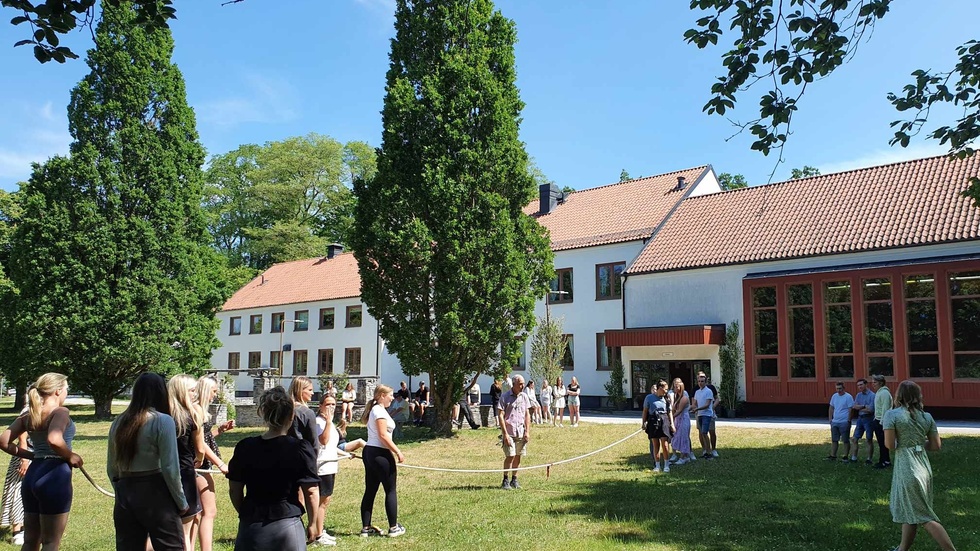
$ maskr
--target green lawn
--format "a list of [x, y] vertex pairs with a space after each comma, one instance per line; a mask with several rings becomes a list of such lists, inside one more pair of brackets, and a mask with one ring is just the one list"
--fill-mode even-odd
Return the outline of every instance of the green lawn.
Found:
[[[900, 529], [891, 522], [888, 507], [890, 474], [859, 465], [832, 464], [822, 460], [827, 454], [824, 431], [741, 429], [743, 433], [720, 432], [721, 459], [677, 467], [672, 473], [654, 475], [642, 434], [601, 454], [553, 469], [548, 480], [543, 470], [522, 474], [523, 491], [501, 491], [498, 475], [438, 473], [403, 469], [399, 472], [399, 521], [407, 527], [407, 535], [395, 540], [357, 538], [363, 475], [359, 461], [342, 461], [333, 503], [328, 513], [327, 526], [348, 548], [404, 547], [434, 549], [584, 549], [723, 550], [878, 550], [897, 546]], [[936, 478], [936, 507], [959, 550], [980, 550], [976, 513], [980, 508], [976, 459], [980, 454], [980, 437], [948, 437], [941, 453], [932, 455]], [[403, 446], [407, 463], [442, 467], [497, 468], [502, 460], [495, 430], [463, 431], [454, 439], [429, 439], [426, 429], [408, 429]], [[75, 502], [63, 546], [66, 551], [113, 549], [112, 503], [75, 474]], [[537, 464], [571, 457], [603, 446], [635, 431], [635, 425], [583, 425], [578, 428], [536, 428], [525, 464]], [[73, 416], [78, 426], [75, 449], [82, 455], [91, 474], [108, 488], [104, 470], [108, 423], [94, 421], [91, 408], [74, 408]], [[219, 480], [219, 517], [216, 529], [217, 549], [231, 550], [237, 522], [226, 494], [227, 484]], [[219, 439], [227, 459], [237, 439], [261, 432], [256, 429], [237, 429]], [[386, 526], [380, 494], [375, 509], [375, 525]], [[916, 549], [937, 549], [923, 531]], [[0, 425], [7, 426], [13, 414], [0, 415]], [[363, 436], [364, 427], [353, 427], [351, 437]], [[13, 549], [10, 544], [0, 543], [0, 550]]]

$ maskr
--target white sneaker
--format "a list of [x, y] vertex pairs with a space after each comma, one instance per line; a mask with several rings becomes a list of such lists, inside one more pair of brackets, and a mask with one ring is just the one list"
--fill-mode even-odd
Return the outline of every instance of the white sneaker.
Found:
[[712, 457], [717, 458], [719, 457], [717, 450], [713, 450], [712, 453]]
[[667, 463], [665, 463], [663, 468], [663, 472], [665, 473], [669, 473], [670, 471], [670, 465]]
[[685, 458], [680, 458], [682, 459], [678, 459], [674, 464], [677, 465], [681, 465], [685, 464], [689, 462], [689, 459]]
[[315, 540], [313, 542], [314, 545], [331, 546], [336, 546], [337, 544], [336, 539], [324, 532]]
[[676, 463], [678, 460], [678, 458], [676, 454], [672, 454], [668, 460], [669, 463]]
[[654, 466], [653, 471], [655, 473], [660, 473], [661, 471], [659, 464], [658, 464]]
[[689, 458], [690, 462], [693, 462], [697, 460], [697, 456], [695, 454], [691, 453], [690, 455], [689, 453]]
[[23, 545], [24, 543], [24, 532], [22, 531], [14, 534], [13, 533], [12, 542], [15, 545]]

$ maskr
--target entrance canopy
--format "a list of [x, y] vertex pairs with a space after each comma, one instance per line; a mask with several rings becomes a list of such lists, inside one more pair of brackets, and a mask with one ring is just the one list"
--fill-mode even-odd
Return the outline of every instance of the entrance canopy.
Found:
[[725, 327], [722, 323], [717, 325], [704, 325], [661, 327], [652, 327], [605, 331], [605, 344], [609, 347], [649, 346], [702, 345], [724, 345]]

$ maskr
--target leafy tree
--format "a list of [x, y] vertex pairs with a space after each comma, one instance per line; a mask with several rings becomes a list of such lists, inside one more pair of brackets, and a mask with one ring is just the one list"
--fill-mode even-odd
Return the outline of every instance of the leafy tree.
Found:
[[552, 384], [562, 373], [562, 364], [568, 345], [568, 340], [563, 328], [563, 319], [547, 316], [539, 319], [531, 340], [531, 346], [528, 370], [531, 380], [547, 380]]
[[625, 169], [622, 169], [619, 177], [619, 181], [622, 182], [628, 181], [632, 179], [628, 171], [624, 168]]
[[352, 181], [369, 178], [376, 172], [375, 152], [367, 143], [351, 141], [345, 145], [327, 136], [309, 134], [263, 145], [244, 145], [230, 152], [212, 158], [206, 174], [206, 209], [209, 214], [209, 227], [216, 247], [228, 259], [230, 266], [244, 266], [257, 270], [265, 269], [273, 263], [322, 255], [329, 242], [348, 242], [353, 213]]
[[621, 360], [615, 359], [612, 364], [609, 376], [609, 380], [604, 385], [610, 403], [613, 407], [618, 409], [623, 407], [627, 401], [624, 385], [627, 383], [625, 369]]
[[534, 323], [534, 301], [543, 295], [553, 274], [552, 255], [545, 229], [522, 211], [534, 191], [526, 154], [517, 134], [522, 106], [515, 83], [514, 48], [516, 32], [513, 22], [503, 17], [489, 0], [398, 0], [383, 111], [383, 139], [376, 178], [355, 181], [355, 221], [352, 244], [362, 279], [362, 297], [372, 315], [380, 321], [380, 332], [408, 375], [429, 374], [441, 434], [451, 433], [451, 408], [477, 373], [503, 374], [518, 359], [520, 347]]
[[748, 187], [747, 181], [743, 174], [738, 174], [722, 173], [718, 175], [718, 181], [722, 190], [728, 190], [739, 189]]
[[721, 380], [719, 384], [719, 392], [721, 401], [729, 411], [736, 411], [740, 402], [739, 398], [738, 385], [744, 371], [744, 354], [738, 320], [733, 320], [726, 328], [725, 341], [719, 350], [719, 358], [721, 370]]
[[[16, 305], [19, 295], [16, 287], [7, 276], [5, 267], [10, 265], [10, 239], [20, 215], [19, 193], [9, 193], [0, 189], [0, 371], [10, 384], [17, 388], [18, 398], [22, 395], [32, 374], [24, 369], [19, 357], [20, 350], [13, 338], [15, 328], [13, 323], [16, 315]], [[11, 408], [19, 411], [21, 402], [16, 400]]]
[[193, 111], [187, 106], [182, 75], [170, 61], [174, 45], [169, 29], [148, 29], [136, 24], [140, 9], [123, 1], [117, 6], [106, 4], [87, 62], [92, 71], [72, 90], [69, 108], [69, 129], [73, 137], [70, 157], [55, 157], [36, 167], [21, 193], [23, 211], [12, 239], [11, 278], [21, 290], [16, 321], [18, 340], [35, 370], [59, 369], [68, 373], [74, 387], [94, 398], [98, 417], [108, 417], [111, 399], [130, 384], [137, 374], [149, 370], [165, 373], [202, 370], [208, 366], [217, 326], [214, 314], [228, 293], [219, 256], [209, 247], [205, 217], [201, 208], [204, 149], [198, 142]]
[[[722, 56], [723, 73], [711, 87], [711, 97], [703, 108], [707, 113], [721, 115], [734, 108], [737, 98], [762, 81], [758, 117], [738, 126], [749, 131], [756, 138], [750, 147], [767, 155], [775, 148], [781, 153], [788, 136], [792, 118], [808, 86], [818, 79], [828, 76], [856, 54], [861, 41], [870, 38], [876, 23], [888, 13], [894, 0], [824, 0], [819, 2], [760, 0], [733, 2], [729, 0], [691, 0], [690, 8], [708, 12], [683, 34], [686, 40], [700, 48], [717, 45], [727, 28], [731, 34], [731, 46]], [[906, 147], [927, 122], [933, 105], [947, 103], [962, 108], [962, 115], [952, 125], [941, 125], [927, 136], [950, 146], [950, 153], [962, 157], [974, 154], [972, 145], [980, 134], [980, 41], [970, 40], [957, 49], [958, 62], [949, 70], [917, 70], [912, 73], [913, 81], [899, 93], [889, 93], [887, 97], [899, 112], [912, 113], [907, 119], [894, 121], [895, 133], [889, 144]], [[980, 207], [980, 179], [972, 178], [968, 194]]]
[[815, 176], [819, 176], [821, 174], [820, 170], [814, 167], [806, 165], [802, 169], [796, 168], [791, 169], [791, 179], [797, 179]]

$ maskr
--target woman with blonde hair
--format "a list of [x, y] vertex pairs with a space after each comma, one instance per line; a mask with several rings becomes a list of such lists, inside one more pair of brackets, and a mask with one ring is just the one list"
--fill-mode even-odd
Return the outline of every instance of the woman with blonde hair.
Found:
[[367, 443], [364, 448], [362, 458], [365, 469], [365, 489], [361, 504], [362, 536], [383, 535], [382, 531], [371, 525], [374, 502], [379, 486], [383, 486], [385, 493], [385, 509], [389, 524], [388, 537], [397, 537], [405, 534], [405, 528], [397, 522], [397, 480], [396, 457], [398, 463], [404, 462], [404, 456], [392, 439], [395, 423], [386, 410], [393, 400], [393, 388], [383, 385], [377, 385], [373, 398], [366, 406], [362, 419], [367, 425], [368, 433]]
[[[68, 393], [67, 376], [57, 373], [47, 373], [39, 377], [28, 391], [28, 412], [18, 417], [0, 436], [0, 447], [9, 454], [32, 460], [22, 482], [22, 497], [25, 521], [23, 549], [37, 550], [43, 545], [45, 550], [58, 550], [63, 536], [72, 502], [72, 469], [81, 467], [83, 462], [80, 456], [72, 451], [72, 443], [76, 430], [68, 410], [63, 405]], [[20, 447], [18, 441], [23, 432], [28, 432], [34, 446], [33, 452]]]
[[577, 427], [580, 419], [580, 400], [581, 388], [577, 380], [577, 377], [573, 376], [567, 390], [570, 423], [572, 427]]
[[303, 376], [298, 376], [293, 378], [290, 386], [289, 393], [294, 402], [294, 411], [292, 427], [289, 433], [293, 437], [307, 441], [313, 446], [315, 450], [319, 450], [320, 445], [317, 436], [316, 415], [306, 404], [312, 399], [313, 391], [313, 384], [310, 378]]
[[944, 551], [955, 551], [955, 547], [933, 509], [933, 473], [926, 450], [937, 451], [941, 449], [941, 441], [933, 416], [923, 411], [922, 389], [912, 380], [905, 380], [899, 386], [895, 396], [894, 407], [885, 414], [882, 422], [887, 449], [894, 450], [892, 484], [890, 496], [890, 509], [894, 522], [902, 525], [902, 536], [900, 545], [894, 551], [907, 551], [913, 544], [920, 524]]
[[181, 515], [188, 507], [181, 480], [177, 446], [176, 428], [170, 412], [166, 380], [157, 373], [144, 373], [137, 378], [132, 389], [132, 399], [126, 410], [115, 419], [109, 431], [106, 470], [115, 492], [113, 519], [117, 551], [144, 551], [148, 537], [154, 551], [184, 551], [185, 539]]
[[692, 444], [690, 436], [691, 427], [690, 416], [690, 397], [681, 378], [674, 378], [673, 383], [674, 398], [672, 402], [672, 414], [676, 431], [671, 441], [675, 454], [671, 457], [670, 462], [679, 465], [696, 460], [696, 456], [692, 450]]
[[[211, 420], [209, 409], [218, 393], [218, 382], [213, 376], [205, 376], [198, 379], [196, 390], [198, 406], [202, 409], [203, 417], [202, 432], [205, 444], [204, 453], [204, 459], [201, 466], [202, 470], [218, 469], [221, 473], [227, 475], [227, 466], [220, 456], [220, 452], [215, 438], [224, 432], [234, 428], [234, 420], [230, 420], [220, 425], [215, 425]], [[211, 472], [197, 474], [196, 481], [201, 503], [202, 512], [199, 521], [197, 533], [200, 539], [201, 551], [211, 551], [213, 547], [213, 540], [214, 522], [217, 516], [215, 483]]]
[[234, 547], [235, 551], [306, 551], [307, 543], [318, 536], [316, 524], [311, 522], [305, 531], [301, 520], [304, 504], [311, 518], [315, 518], [319, 499], [317, 467], [317, 455], [310, 443], [289, 436], [295, 403], [282, 387], [276, 387], [262, 393], [258, 398], [258, 413], [267, 425], [267, 431], [261, 435], [242, 439], [236, 446], [228, 467], [229, 497], [239, 516], [239, 525]]
[[172, 377], [168, 383], [170, 413], [174, 421], [177, 439], [177, 448], [181, 482], [188, 505], [188, 510], [182, 514], [185, 545], [189, 550], [194, 548], [193, 533], [198, 515], [202, 510], [200, 496], [197, 486], [195, 469], [203, 464], [205, 446], [202, 427], [203, 423], [203, 411], [197, 403], [197, 378], [186, 374], [180, 374]]
[[341, 418], [347, 422], [353, 422], [353, 409], [356, 398], [356, 392], [352, 383], [349, 381], [341, 395], [341, 401], [342, 405]]

